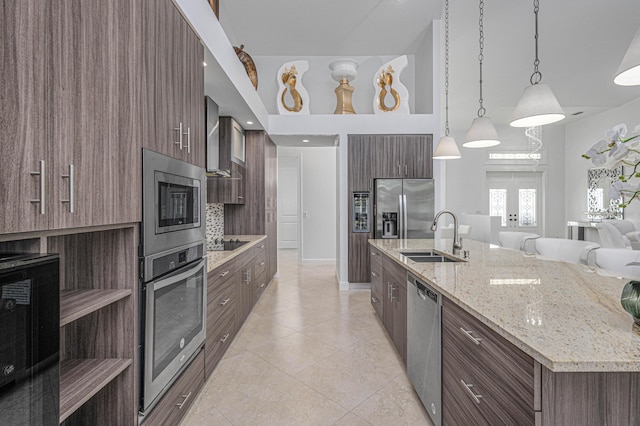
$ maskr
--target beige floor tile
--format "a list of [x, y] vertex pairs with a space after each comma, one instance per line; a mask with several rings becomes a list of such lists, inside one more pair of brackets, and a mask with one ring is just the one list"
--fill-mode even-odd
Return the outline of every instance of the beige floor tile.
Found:
[[300, 308], [291, 309], [275, 313], [265, 317], [279, 324], [297, 331], [301, 331], [307, 327], [311, 327], [325, 321], [335, 317], [335, 315], [323, 309], [309, 308]]
[[252, 313], [243, 326], [234, 340], [232, 345], [229, 349], [233, 348], [237, 351], [242, 349], [255, 351], [262, 346], [273, 343], [276, 339], [290, 335], [297, 331], [283, 326], [269, 319]]
[[370, 328], [365, 324], [361, 324], [356, 321], [350, 321], [339, 318], [332, 318], [317, 325], [305, 328], [301, 333], [337, 348], [346, 348], [352, 345], [362, 339], [366, 339], [370, 332]]
[[331, 356], [293, 375], [297, 379], [313, 388], [342, 406], [350, 410], [357, 406], [386, 385], [393, 379], [395, 372], [391, 371], [384, 366], [369, 364], [354, 354], [339, 351]]
[[403, 375], [398, 377], [382, 389], [370, 397], [363, 403], [354, 409], [353, 413], [364, 419], [373, 425], [377, 426], [400, 425], [419, 425], [434, 426], [412, 387], [406, 376]]
[[252, 404], [245, 407], [244, 411], [231, 419], [232, 423], [239, 425], [272, 425], [282, 426], [319, 425], [331, 425], [344, 416], [347, 412], [344, 408], [324, 396], [318, 392], [292, 378], [288, 378], [274, 383], [266, 387], [263, 392], [253, 399]]
[[201, 401], [203, 402], [194, 405], [182, 422], [180, 426], [214, 426], [233, 426], [232, 423], [227, 420], [222, 413], [215, 408], [207, 404], [206, 401]]
[[287, 336], [277, 339], [273, 342], [262, 346], [256, 350], [255, 354], [272, 365], [288, 373], [295, 373], [328, 357], [337, 351], [335, 347], [326, 344], [297, 332]]
[[349, 413], [337, 421], [333, 426], [372, 426], [370, 423], [356, 415], [352, 412]]
[[298, 304], [291, 301], [285, 298], [270, 294], [265, 293], [261, 297], [259, 303], [254, 306], [252, 312], [262, 316], [269, 315], [279, 312], [294, 309], [298, 309]]

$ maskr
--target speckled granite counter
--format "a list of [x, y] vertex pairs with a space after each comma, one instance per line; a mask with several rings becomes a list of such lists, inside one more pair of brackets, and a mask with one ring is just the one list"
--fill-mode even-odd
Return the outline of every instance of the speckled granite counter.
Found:
[[464, 240], [464, 249], [471, 251], [468, 262], [446, 263], [416, 263], [399, 254], [403, 250], [435, 249], [451, 253], [451, 240], [370, 240], [370, 243], [388, 255], [407, 269], [432, 285], [446, 297], [466, 310], [550, 370], [556, 372], [591, 372], [640, 371], [640, 336], [632, 330], [632, 318], [620, 306], [620, 295], [626, 280], [600, 275], [587, 266], [540, 259], [516, 250], [505, 249], [477, 241]]
[[240, 254], [266, 240], [266, 235], [225, 235], [224, 240], [234, 239], [238, 239], [242, 241], [247, 241], [249, 242], [234, 250], [226, 251], [210, 251], [212, 250], [207, 251], [207, 268], [208, 272], [223, 264], [223, 263], [236, 257]]

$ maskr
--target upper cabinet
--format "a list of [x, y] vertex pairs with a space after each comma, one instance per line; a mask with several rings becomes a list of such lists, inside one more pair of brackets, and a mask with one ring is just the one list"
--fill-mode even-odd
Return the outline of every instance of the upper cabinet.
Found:
[[381, 135], [373, 137], [373, 141], [374, 145], [373, 150], [374, 153], [372, 166], [373, 178], [433, 178], [432, 159], [432, 135]]
[[144, 120], [142, 124], [144, 147], [169, 156], [204, 167], [205, 161], [204, 73], [203, 69], [204, 49], [199, 40], [171, 0], [152, 1], [146, 0], [144, 4], [145, 11], [142, 23], [142, 35], [145, 47], [143, 66], [143, 97], [146, 101]]
[[0, 233], [20, 232], [134, 222], [140, 220], [139, 173], [140, 155], [139, 149], [140, 95], [139, 89], [140, 59], [138, 55], [140, 39], [139, 26], [141, 16], [139, 3], [120, 0], [113, 2], [91, 1], [26, 2], [8, 0], [3, 3], [4, 12], [0, 21], [7, 37], [3, 37], [2, 86], [2, 133], [0, 137], [4, 154], [0, 176], [0, 198], [6, 203], [0, 225]]

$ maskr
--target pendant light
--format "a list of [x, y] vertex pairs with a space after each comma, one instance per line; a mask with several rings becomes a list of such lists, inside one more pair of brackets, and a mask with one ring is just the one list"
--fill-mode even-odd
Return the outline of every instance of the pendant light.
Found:
[[445, 0], [445, 135], [440, 138], [433, 157], [435, 159], [458, 159], [462, 157], [454, 138], [449, 135], [448, 99], [449, 89], [449, 0]]
[[561, 120], [565, 118], [564, 112], [553, 93], [551, 89], [547, 84], [541, 83], [542, 75], [538, 68], [540, 61], [538, 57], [538, 22], [539, 0], [534, 0], [535, 32], [535, 51], [534, 70], [530, 78], [531, 85], [526, 88], [512, 115], [510, 123], [511, 127], [528, 127], [539, 126], [553, 123]]
[[634, 37], [625, 54], [614, 79], [615, 84], [623, 86], [631, 86], [640, 85], [640, 27]]
[[479, 42], [480, 52], [478, 57], [479, 61], [479, 85], [480, 93], [478, 115], [473, 121], [465, 137], [464, 147], [473, 148], [481, 148], [494, 146], [500, 144], [495, 128], [489, 117], [485, 117], [486, 110], [483, 105], [482, 84], [482, 69], [483, 59], [484, 37], [483, 19], [484, 11], [484, 1], [480, 0], [479, 7], [480, 14], [479, 21]]

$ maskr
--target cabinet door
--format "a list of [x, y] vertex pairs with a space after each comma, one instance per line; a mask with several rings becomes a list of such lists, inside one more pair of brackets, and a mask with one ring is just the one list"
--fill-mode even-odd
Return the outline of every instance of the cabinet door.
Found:
[[402, 172], [404, 178], [433, 178], [432, 161], [432, 135], [409, 135], [401, 137], [403, 140], [401, 145], [403, 160], [403, 168]]
[[239, 325], [243, 324], [253, 306], [254, 296], [254, 285], [252, 265], [251, 261], [245, 264], [238, 270], [237, 287], [237, 296], [238, 304], [237, 308], [238, 320], [237, 322]]
[[140, 140], [140, 96], [141, 32], [139, 22], [141, 18], [141, 3], [122, 0], [106, 2], [99, 0], [76, 1], [62, 0], [53, 3], [52, 10], [52, 100], [52, 112], [53, 120], [50, 152], [52, 188], [50, 200], [53, 212], [53, 223], [49, 226], [56, 229], [74, 227], [136, 222], [141, 220], [140, 167], [141, 163]]
[[270, 209], [266, 211], [266, 218], [267, 252], [267, 274], [266, 278], [267, 284], [274, 277], [277, 271], [277, 209]]
[[374, 143], [371, 136], [365, 135], [350, 135], [348, 139], [348, 165], [349, 193], [356, 191], [372, 191], [372, 168]]
[[[392, 338], [398, 351], [406, 366], [407, 358], [407, 297], [406, 282], [403, 286], [400, 282], [396, 282], [392, 295], [393, 305], [393, 325]], [[406, 281], [406, 274], [404, 280]]]
[[402, 178], [403, 160], [399, 147], [402, 140], [403, 136], [385, 135], [372, 136], [374, 155], [372, 165], [372, 174], [374, 178]]
[[183, 135], [183, 139], [187, 145], [182, 151], [183, 160], [205, 168], [206, 157], [205, 149], [204, 94], [204, 49], [200, 41], [190, 27], [185, 22], [184, 29], [184, 39], [185, 59], [183, 71], [182, 97], [183, 101], [183, 117], [186, 135]]
[[[0, 83], [0, 146], [2, 150], [2, 160], [0, 170], [0, 201], [3, 213], [0, 217], [0, 234], [47, 229], [49, 205], [45, 201], [44, 210], [45, 214], [41, 214], [41, 204], [32, 201], [40, 198], [42, 191], [47, 196], [50, 192], [49, 162], [47, 156], [48, 126], [49, 120], [48, 89], [50, 74], [50, 35], [47, 30], [50, 18], [51, 2], [26, 2], [22, 0], [4, 0], [3, 12], [0, 16], [0, 27], [2, 31], [2, 60], [0, 64], [2, 79]], [[40, 171], [40, 161], [44, 161], [45, 176], [30, 174]]]
[[348, 271], [348, 279], [350, 283], [363, 283], [370, 282], [370, 278], [371, 268], [369, 258], [369, 250], [368, 239], [373, 237], [370, 233], [356, 233], [350, 232], [348, 242], [348, 260], [349, 264]]
[[264, 151], [265, 159], [265, 209], [275, 209], [277, 206], [277, 150], [276, 146], [268, 136], [265, 143], [265, 153]]
[[186, 23], [171, 0], [158, 0], [155, 6], [155, 16], [150, 16], [146, 19], [154, 19], [153, 33], [150, 37], [154, 37], [155, 51], [154, 77], [155, 81], [151, 82], [155, 100], [154, 109], [153, 137], [145, 140], [146, 147], [162, 154], [182, 159], [182, 151], [179, 143], [180, 139], [186, 145], [186, 136], [181, 134], [180, 127], [182, 122], [182, 133], [186, 132], [186, 123], [183, 114], [183, 75], [186, 58], [185, 46], [185, 39]]

